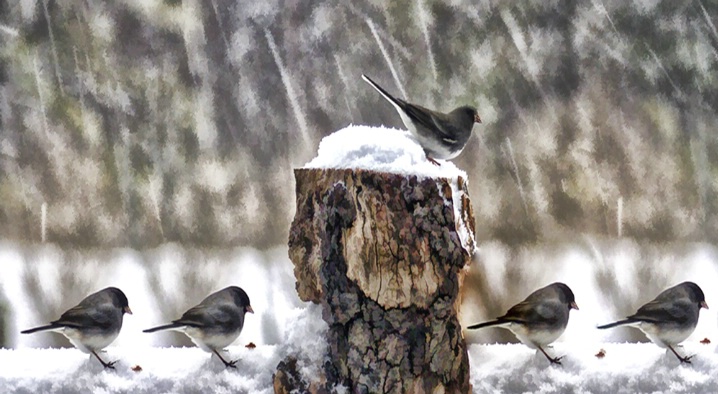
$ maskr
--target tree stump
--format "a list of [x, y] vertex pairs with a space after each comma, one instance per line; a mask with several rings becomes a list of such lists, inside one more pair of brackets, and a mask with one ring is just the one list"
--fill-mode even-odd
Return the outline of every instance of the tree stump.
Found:
[[328, 323], [329, 362], [325, 366], [325, 387], [328, 391], [336, 384], [342, 384], [355, 393], [466, 393], [470, 391], [468, 354], [459, 321], [460, 291], [465, 272], [475, 248], [473, 215], [464, 178], [428, 178], [354, 169], [295, 169], [297, 209], [289, 236], [289, 255], [295, 267], [296, 287], [301, 300], [322, 304], [324, 320]]

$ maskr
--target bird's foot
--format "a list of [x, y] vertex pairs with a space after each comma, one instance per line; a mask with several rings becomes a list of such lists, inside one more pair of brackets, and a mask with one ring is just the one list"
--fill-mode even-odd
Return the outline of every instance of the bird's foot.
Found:
[[117, 360], [110, 362], [106, 362], [99, 357], [95, 351], [92, 351], [91, 354], [94, 355], [97, 360], [102, 364], [104, 368], [115, 369], [114, 365], [119, 361]]
[[232, 360], [228, 361], [223, 358], [219, 353], [217, 350], [213, 350], [214, 354], [220, 359], [227, 368], [235, 368], [236, 370], [236, 362], [239, 360]]
[[540, 346], [538, 346], [538, 351], [539, 349], [550, 362], [552, 364], [562, 365], [561, 360], [563, 357], [564, 356], [556, 357], [552, 357], [548, 355], [544, 349]]
[[433, 164], [437, 166], [441, 166], [441, 164], [439, 162], [432, 158], [428, 156], [425, 157]]
[[679, 360], [683, 363], [691, 364], [691, 359], [695, 356], [693, 355], [689, 355], [691, 356], [687, 356], [681, 357], [682, 356], [677, 356]]
[[683, 363], [691, 364], [691, 358], [695, 355], [686, 356], [682, 356], [676, 352], [674, 348], [670, 345], [668, 345], [668, 349], [672, 351], [675, 356]]
[[104, 368], [115, 369], [115, 366], [113, 366], [117, 363], [117, 359], [116, 361], [108, 362], [101, 362]]

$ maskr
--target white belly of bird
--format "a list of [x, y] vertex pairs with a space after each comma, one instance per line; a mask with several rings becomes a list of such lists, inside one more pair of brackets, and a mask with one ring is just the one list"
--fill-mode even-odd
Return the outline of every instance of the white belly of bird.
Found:
[[642, 322], [634, 326], [645, 333], [646, 335], [652, 342], [661, 347], [668, 347], [665, 345], [676, 345], [686, 340], [691, 335], [695, 328], [679, 329], [663, 329], [659, 331], [655, 325], [647, 322]]
[[116, 332], [109, 335], [87, 335], [76, 329], [68, 327], [63, 328], [56, 331], [61, 333], [78, 349], [85, 353], [89, 353], [103, 349], [110, 345], [115, 340], [119, 334], [119, 331]]
[[183, 331], [195, 344], [203, 350], [210, 353], [214, 350], [221, 350], [228, 346], [236, 340], [239, 335], [239, 331], [233, 333], [222, 335], [213, 334], [211, 335], [206, 335], [203, 330], [192, 327], [185, 327]]
[[532, 348], [536, 348], [539, 346], [543, 347], [556, 341], [560, 337], [564, 330], [529, 330], [524, 324], [511, 323], [502, 326], [508, 329], [524, 344]]

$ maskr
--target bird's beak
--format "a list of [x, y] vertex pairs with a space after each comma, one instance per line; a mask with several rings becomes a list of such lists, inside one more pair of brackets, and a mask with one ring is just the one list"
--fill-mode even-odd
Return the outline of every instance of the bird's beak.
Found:
[[702, 308], [709, 309], [709, 308], [706, 302], [704, 301], [703, 300], [700, 304], [701, 309]]
[[249, 305], [245, 307], [245, 312], [254, 313], [254, 312], [253, 308]]
[[133, 314], [129, 306], [127, 306], [123, 308], [123, 312], [131, 315]]
[[482, 123], [481, 119], [478, 113], [475, 113], [474, 122], [477, 123]]
[[580, 310], [579, 309], [579, 308], [575, 302], [571, 302], [570, 305], [570, 309]]

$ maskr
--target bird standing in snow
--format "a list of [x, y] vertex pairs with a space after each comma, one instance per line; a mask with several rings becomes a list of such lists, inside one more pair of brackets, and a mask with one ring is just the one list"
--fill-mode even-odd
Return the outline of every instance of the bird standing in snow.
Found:
[[113, 369], [116, 361], [106, 362], [99, 357], [97, 352], [112, 343], [118, 336], [122, 326], [124, 313], [132, 314], [127, 298], [122, 291], [114, 287], [108, 287], [86, 297], [76, 306], [63, 313], [60, 318], [47, 325], [21, 331], [23, 335], [43, 331], [50, 331], [59, 332], [69, 339], [74, 346], [85, 353], [92, 354], [104, 367]]
[[679, 356], [674, 347], [689, 337], [694, 331], [698, 321], [700, 308], [708, 309], [702, 289], [696, 284], [692, 282], [684, 282], [660, 293], [655, 299], [639, 308], [637, 312], [625, 319], [597, 327], [601, 329], [606, 329], [624, 325], [628, 325], [638, 328], [646, 334], [651, 341], [660, 347], [667, 348], [683, 363], [690, 363], [693, 356]]
[[379, 92], [382, 96], [394, 106], [408, 130], [412, 133], [425, 152], [427, 159], [436, 165], [440, 165], [435, 159], [449, 160], [455, 158], [462, 152], [470, 137], [474, 123], [482, 123], [475, 107], [462, 106], [446, 114], [430, 110], [394, 97], [365, 75], [361, 75], [363, 79]]
[[506, 314], [493, 320], [467, 327], [470, 329], [477, 329], [487, 327], [496, 326], [508, 329], [524, 344], [542, 352], [551, 363], [560, 364], [561, 357], [551, 358], [543, 348], [555, 341], [566, 329], [571, 309], [579, 309], [575, 301], [574, 295], [570, 288], [564, 283], [557, 282], [537, 290], [528, 296], [525, 300], [509, 309]]
[[168, 329], [184, 332], [199, 347], [206, 352], [213, 353], [228, 367], [236, 368], [236, 361], [226, 361], [219, 352], [236, 340], [242, 331], [246, 312], [254, 313], [248, 296], [244, 290], [236, 286], [230, 286], [208, 296], [197, 305], [184, 313], [182, 317], [168, 324], [144, 330], [142, 332], [149, 333]]

